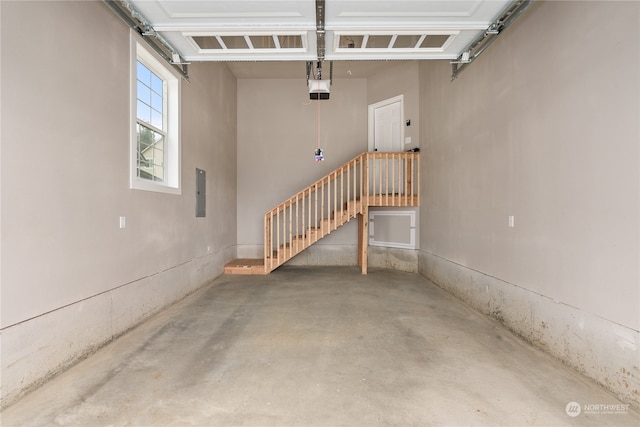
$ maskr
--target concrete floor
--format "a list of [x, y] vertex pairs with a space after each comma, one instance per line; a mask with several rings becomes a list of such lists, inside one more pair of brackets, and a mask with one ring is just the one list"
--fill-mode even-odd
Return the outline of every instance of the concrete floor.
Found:
[[3, 412], [1, 426], [67, 425], [86, 426], [219, 426], [236, 425], [259, 426], [492, 425], [578, 425], [583, 426], [640, 425], [640, 414], [631, 407], [620, 414], [592, 413], [569, 417], [564, 409], [570, 401], [591, 405], [620, 404], [611, 394], [519, 339], [494, 320], [486, 318], [416, 274], [371, 269], [366, 277], [356, 268], [316, 268], [284, 267], [267, 276], [222, 276], [198, 292], [156, 316], [44, 385]]

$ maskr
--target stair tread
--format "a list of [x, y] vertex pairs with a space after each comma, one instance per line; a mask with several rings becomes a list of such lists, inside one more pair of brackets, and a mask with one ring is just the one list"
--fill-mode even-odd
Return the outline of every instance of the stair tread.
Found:
[[265, 264], [263, 259], [256, 259], [242, 258], [240, 259], [236, 259], [225, 264], [224, 269], [225, 274], [245, 274], [249, 275], [256, 274], [266, 274], [264, 268]]
[[227, 266], [237, 266], [244, 265], [249, 266], [260, 265], [264, 265], [264, 259], [240, 258], [241, 259], [236, 259], [224, 265]]

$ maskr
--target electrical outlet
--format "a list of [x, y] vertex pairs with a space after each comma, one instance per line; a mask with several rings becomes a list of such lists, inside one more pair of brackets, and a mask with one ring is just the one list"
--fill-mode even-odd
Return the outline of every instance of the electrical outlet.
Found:
[[120, 229], [126, 228], [126, 217], [124, 216], [120, 216], [119, 219], [119, 225]]
[[512, 215], [508, 217], [508, 227], [513, 228], [515, 227], [515, 220], [513, 215]]

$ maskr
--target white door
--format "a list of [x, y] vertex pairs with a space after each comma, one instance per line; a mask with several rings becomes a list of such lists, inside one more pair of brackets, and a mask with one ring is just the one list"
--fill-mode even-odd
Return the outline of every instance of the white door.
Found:
[[369, 106], [369, 151], [402, 151], [403, 131], [402, 123], [403, 119], [403, 95], [385, 100]]
[[[403, 150], [403, 96], [401, 95], [369, 106], [369, 151], [390, 152], [399, 152]], [[382, 160], [374, 160], [370, 165], [370, 181], [369, 190], [371, 194], [401, 193], [404, 185], [395, 178], [393, 186], [381, 180], [390, 176], [397, 176], [399, 170], [402, 166], [402, 162], [398, 160], [390, 161], [394, 164], [388, 164]]]

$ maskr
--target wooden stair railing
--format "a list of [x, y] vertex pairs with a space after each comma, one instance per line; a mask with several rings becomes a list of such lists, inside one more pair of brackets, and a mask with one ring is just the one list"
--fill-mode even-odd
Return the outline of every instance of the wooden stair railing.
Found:
[[[368, 206], [417, 206], [419, 202], [419, 154], [414, 152], [391, 153], [385, 152], [365, 152], [341, 166], [264, 214], [265, 233], [264, 238], [264, 265], [265, 273], [270, 272], [350, 220], [366, 213], [362, 221], [368, 222]], [[361, 255], [359, 264], [365, 261]], [[369, 236], [363, 236], [358, 240], [363, 240]]]
[[367, 270], [368, 210], [370, 206], [419, 206], [419, 152], [365, 152], [344, 164], [309, 186], [265, 213], [264, 218], [264, 264], [257, 260], [238, 260], [225, 266], [226, 273], [267, 274], [286, 262], [322, 238], [356, 217], [359, 218], [358, 261], [364, 275]]

